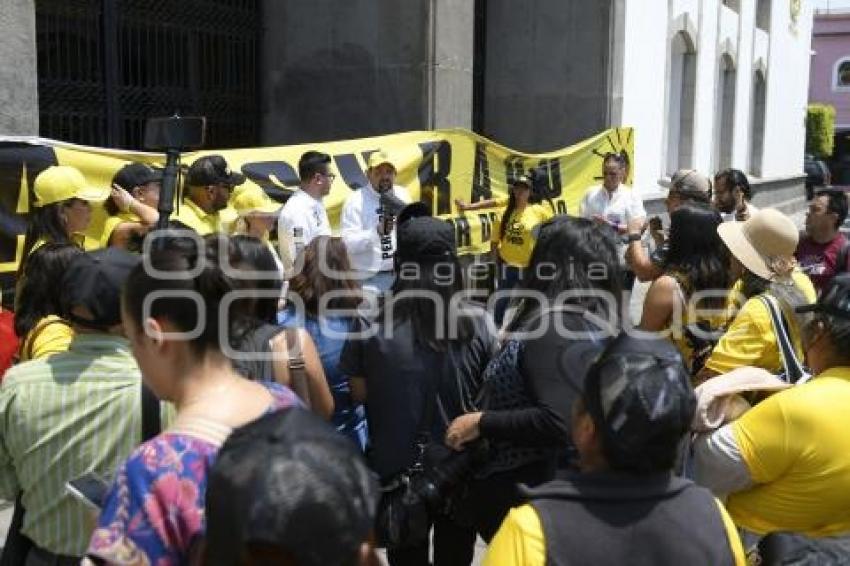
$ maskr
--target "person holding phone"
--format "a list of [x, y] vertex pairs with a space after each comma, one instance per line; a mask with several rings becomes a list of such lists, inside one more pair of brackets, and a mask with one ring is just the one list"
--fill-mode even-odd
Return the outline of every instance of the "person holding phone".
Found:
[[[631, 235], [629, 231], [629, 224], [640, 224], [641, 232], [646, 220], [646, 214], [641, 197], [629, 187], [623, 185], [626, 175], [626, 161], [620, 154], [608, 153], [603, 159], [603, 184], [588, 189], [580, 203], [579, 216], [593, 220], [601, 224], [609, 226], [618, 236], [620, 240], [619, 250], [621, 259], [621, 266], [626, 267], [625, 254], [627, 243], [641, 240], [641, 234]], [[624, 289], [631, 289], [635, 276], [629, 268], [624, 273]]]

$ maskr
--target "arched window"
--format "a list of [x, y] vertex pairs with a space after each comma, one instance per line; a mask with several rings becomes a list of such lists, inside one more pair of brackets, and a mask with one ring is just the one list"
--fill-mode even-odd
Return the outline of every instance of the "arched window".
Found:
[[684, 33], [677, 33], [671, 43], [668, 91], [666, 170], [671, 176], [678, 168], [693, 167], [693, 132], [696, 85], [696, 54], [690, 37]]
[[721, 59], [717, 81], [715, 111], [715, 128], [714, 169], [718, 170], [731, 167], [735, 107], [736, 73], [733, 59], [726, 53]]
[[835, 68], [833, 84], [834, 89], [839, 89], [843, 90], [845, 89], [850, 90], [850, 57], [846, 57], [841, 59], [836, 63]]
[[757, 177], [762, 177], [762, 166], [764, 147], [765, 113], [766, 105], [766, 79], [764, 74], [761, 70], [757, 70], [754, 75], [751, 126], [752, 124], [750, 154], [750, 173]]
[[756, 27], [766, 32], [769, 32], [771, 12], [770, 8], [771, 0], [757, 0], [756, 17]]
[[740, 13], [740, 0], [723, 0], [722, 3], [729, 8], [737, 13]]

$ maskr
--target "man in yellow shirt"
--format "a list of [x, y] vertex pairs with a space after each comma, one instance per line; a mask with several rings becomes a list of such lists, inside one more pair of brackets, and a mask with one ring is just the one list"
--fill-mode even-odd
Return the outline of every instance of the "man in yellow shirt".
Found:
[[668, 340], [638, 340], [623, 334], [612, 342], [594, 362], [599, 346], [575, 343], [568, 345], [561, 356], [562, 366], [571, 369], [582, 392], [573, 409], [572, 436], [580, 457], [580, 472], [570, 472], [563, 478], [526, 491], [531, 502], [510, 512], [489, 547], [484, 566], [542, 566], [546, 564], [625, 564], [636, 565], [681, 564], [746, 565], [739, 537], [721, 504], [705, 489], [672, 474], [683, 436], [688, 432], [696, 404], [689, 377], [674, 346]]
[[171, 219], [176, 225], [193, 230], [202, 236], [215, 232], [224, 231], [225, 225], [236, 220], [236, 213], [227, 207], [232, 189], [245, 182], [245, 176], [230, 169], [225, 159], [220, 155], [208, 155], [195, 160], [190, 167], [186, 178], [187, 190], [178, 212]]
[[817, 304], [797, 308], [799, 313], [814, 312], [816, 317], [806, 325], [804, 334], [806, 357], [814, 378], [777, 393], [758, 404], [734, 422], [698, 439], [695, 444], [697, 480], [719, 494], [728, 494], [728, 509], [735, 523], [747, 531], [759, 535], [780, 531], [792, 532], [818, 538], [850, 535], [850, 377], [850, 276], [844, 275], [835, 278]]

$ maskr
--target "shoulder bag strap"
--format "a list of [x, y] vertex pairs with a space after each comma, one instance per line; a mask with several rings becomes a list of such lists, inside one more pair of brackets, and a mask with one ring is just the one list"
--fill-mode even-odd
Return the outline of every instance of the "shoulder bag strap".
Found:
[[785, 380], [791, 383], [795, 383], [807, 374], [799, 360], [789, 337], [786, 326], [782, 319], [781, 310], [774, 297], [767, 294], [763, 294], [758, 297], [766, 307], [770, 315], [780, 354], [785, 372]]
[[298, 328], [288, 328], [284, 330], [287, 345], [288, 367], [289, 372], [291, 389], [299, 396], [307, 408], [311, 407], [308, 378], [306, 372], [302, 349], [301, 348]]

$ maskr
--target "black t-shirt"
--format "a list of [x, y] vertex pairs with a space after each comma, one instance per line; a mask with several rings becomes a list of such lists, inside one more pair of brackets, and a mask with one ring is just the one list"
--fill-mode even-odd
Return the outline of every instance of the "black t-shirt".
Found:
[[495, 339], [489, 315], [482, 309], [475, 309], [473, 337], [469, 340], [451, 342], [448, 351], [436, 352], [415, 342], [412, 324], [408, 321], [394, 324], [390, 338], [384, 324], [361, 319], [355, 331], [361, 331], [373, 324], [377, 329], [373, 336], [363, 339], [349, 339], [344, 346], [339, 363], [340, 370], [350, 376], [365, 378], [367, 390], [366, 406], [370, 440], [369, 460], [372, 467], [382, 479], [389, 479], [412, 465], [416, 456], [416, 442], [424, 412], [426, 399], [435, 400], [435, 387], [439, 392], [439, 402], [434, 408], [431, 435], [432, 440], [442, 441], [447, 424], [459, 414], [476, 410], [475, 402], [480, 388], [483, 370], [495, 350]]

